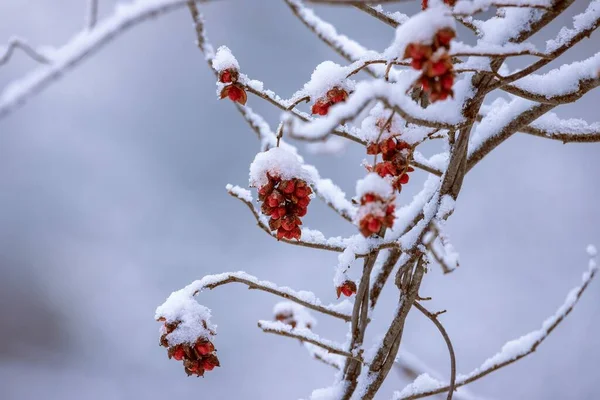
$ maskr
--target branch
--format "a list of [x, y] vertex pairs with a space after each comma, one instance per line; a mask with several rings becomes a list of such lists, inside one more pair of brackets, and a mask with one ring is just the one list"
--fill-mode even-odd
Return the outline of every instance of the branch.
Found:
[[86, 22], [86, 26], [88, 30], [90, 30], [94, 28], [97, 22], [98, 12], [98, 0], [88, 0], [88, 9], [86, 17], [87, 18]]
[[[350, 62], [354, 62], [369, 52], [368, 50], [357, 42], [344, 35], [339, 34], [334, 26], [317, 16], [312, 9], [308, 8], [299, 0], [284, 0], [290, 8], [295, 16], [312, 32], [322, 41], [339, 55], [343, 58]], [[366, 70], [371, 76], [375, 77], [379, 76], [376, 70], [370, 68]]]
[[[583, 274], [582, 284], [569, 292], [564, 303], [558, 309], [555, 314], [545, 321], [540, 329], [529, 333], [517, 339], [508, 342], [503, 346], [502, 350], [487, 360], [479, 367], [467, 374], [458, 376], [455, 387], [459, 387], [468, 384], [521, 359], [534, 352], [537, 348], [567, 316], [573, 309], [597, 272], [598, 268], [594, 260], [590, 259], [588, 271]], [[445, 392], [449, 390], [451, 386], [426, 376], [427, 385], [417, 385], [417, 380], [400, 391], [395, 393], [394, 400], [413, 400]]]
[[258, 321], [258, 327], [262, 329], [264, 333], [271, 333], [300, 340], [320, 347], [331, 353], [343, 356], [350, 359], [355, 359], [362, 362], [360, 358], [355, 356], [351, 353], [344, 350], [342, 345], [319, 337], [310, 330], [306, 328], [294, 328], [280, 321]]
[[520, 132], [526, 133], [532, 135], [549, 139], [562, 141], [564, 143], [568, 143], [577, 142], [581, 143], [600, 142], [600, 123], [589, 124], [581, 119], [571, 119], [563, 120], [553, 113], [548, 113], [530, 124], [519, 129]]
[[[599, 74], [600, 66], [600, 53], [596, 53], [595, 55], [585, 60], [563, 65], [560, 68], [554, 69], [542, 75], [536, 75], [532, 74], [518, 80], [514, 85], [502, 84], [500, 89], [520, 97], [533, 101], [557, 105], [576, 101], [581, 97], [581, 93], [586, 92], [600, 85], [600, 78]], [[505, 78], [500, 77], [500, 82], [505, 82]]]
[[[561, 55], [577, 43], [585, 38], [590, 36], [596, 30], [600, 24], [600, 15], [595, 18], [589, 18], [588, 15], [593, 15], [596, 5], [592, 1], [587, 9], [582, 13], [575, 16], [574, 21], [575, 29], [571, 29], [563, 28], [559, 33], [555, 39], [547, 42], [546, 57], [535, 62], [523, 69], [510, 75], [491, 85], [487, 88], [488, 92], [495, 89], [511, 83], [528, 76], [546, 65]], [[558, 4], [553, 11], [547, 13], [550, 21], [562, 12], [574, 0], [566, 0]], [[541, 20], [546, 22], [546, 19]]]
[[487, 11], [490, 7], [503, 8], [529, 8], [546, 10], [550, 10], [553, 2], [542, 0], [520, 0], [516, 2], [504, 1], [498, 1], [490, 0], [484, 1], [480, 0], [476, 2], [463, 0], [457, 2], [453, 10], [455, 16], [470, 16]]
[[445, 329], [438, 319], [436, 314], [433, 314], [430, 312], [418, 302], [414, 302], [414, 306], [423, 314], [432, 321], [437, 328], [440, 332], [443, 337], [446, 344], [448, 348], [450, 359], [450, 365], [451, 371], [450, 384], [449, 384], [447, 400], [451, 400], [455, 390], [456, 380], [456, 358], [452, 343]]
[[[144, 0], [136, 0], [132, 3], [120, 5], [117, 11], [111, 16], [103, 20], [92, 30], [85, 29], [70, 39], [68, 43], [56, 51], [53, 57], [54, 61], [51, 65], [39, 67], [24, 77], [13, 82], [0, 94], [0, 120], [24, 104], [35, 95], [39, 93], [68, 72], [116, 38], [131, 28], [147, 20], [177, 9], [187, 4], [188, 0], [155, 0], [151, 2]], [[193, 0], [197, 2], [206, 2], [210, 0]]]
[[356, 2], [352, 5], [356, 8], [368, 14], [393, 28], [396, 28], [402, 23], [408, 19], [408, 16], [405, 15], [398, 12], [394, 13], [387, 13], [370, 5], [365, 3]]
[[15, 49], [19, 48], [27, 55], [37, 62], [43, 64], [49, 64], [50, 60], [39, 51], [36, 50], [28, 44], [25, 40], [15, 37], [9, 39], [8, 44], [4, 50], [0, 49], [0, 66], [1, 66], [9, 62], [13, 54]]
[[194, 282], [194, 294], [205, 288], [212, 290], [217, 287], [231, 283], [239, 283], [247, 285], [249, 289], [255, 289], [270, 293], [294, 302], [307, 308], [348, 322], [351, 318], [350, 314], [340, 311], [346, 307], [347, 302], [343, 302], [338, 305], [324, 305], [313, 293], [305, 291], [296, 291], [287, 287], [280, 287], [273, 283], [268, 281], [262, 281], [255, 277], [244, 272], [232, 272], [215, 275], [204, 276], [201, 280]]
[[[356, 246], [356, 242], [355, 238], [359, 237], [358, 235], [345, 239], [340, 237], [330, 238], [325, 238], [321, 232], [304, 228], [302, 230], [302, 237], [308, 237], [308, 239], [302, 240], [295, 240], [281, 239], [277, 241], [304, 247], [313, 248], [335, 252], [343, 252], [350, 246]], [[256, 220], [259, 227], [273, 238], [277, 239], [276, 235], [271, 231], [266, 220], [253, 205], [251, 195], [248, 190], [235, 186], [227, 185], [228, 192], [232, 197], [236, 198], [245, 204], [251, 211]], [[400, 245], [393, 240], [373, 239], [365, 239], [364, 246], [360, 247], [366, 251], [355, 253], [355, 258], [362, 258], [367, 257], [374, 252], [388, 248], [396, 248]]]

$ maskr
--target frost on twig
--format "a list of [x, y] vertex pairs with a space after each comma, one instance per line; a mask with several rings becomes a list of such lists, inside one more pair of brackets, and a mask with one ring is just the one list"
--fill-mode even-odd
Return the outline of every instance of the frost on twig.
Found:
[[[594, 258], [597, 252], [594, 246], [588, 246], [587, 251], [590, 257], [588, 269], [582, 276], [582, 284], [569, 292], [564, 302], [553, 315], [543, 322], [541, 328], [506, 343], [498, 353], [484, 361], [482, 365], [465, 375], [459, 374], [456, 381], [456, 387], [465, 385], [481, 378], [495, 371], [519, 360], [534, 352], [537, 348], [565, 318], [573, 309], [599, 269]], [[421, 398], [444, 392], [450, 387], [445, 383], [433, 378], [427, 374], [423, 374], [401, 391], [395, 393], [393, 400], [409, 400]]]
[[[23, 77], [12, 82], [0, 93], [0, 119], [4, 117], [23, 104], [33, 96], [47, 87], [71, 69], [75, 67], [126, 31], [144, 21], [185, 6], [190, 0], [135, 0], [130, 3], [118, 5], [112, 15], [101, 21], [91, 30], [85, 29], [75, 35], [64, 45], [53, 52], [51, 65], [38, 67]], [[210, 0], [194, 0], [198, 2], [206, 2]]]

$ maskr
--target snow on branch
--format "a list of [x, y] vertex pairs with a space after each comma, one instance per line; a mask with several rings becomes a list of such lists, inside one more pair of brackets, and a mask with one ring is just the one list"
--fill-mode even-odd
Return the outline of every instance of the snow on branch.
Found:
[[[594, 258], [597, 253], [594, 246], [588, 246], [587, 250], [590, 257], [588, 269], [582, 276], [582, 284], [569, 292], [564, 302], [553, 315], [543, 322], [541, 328], [506, 343], [498, 353], [484, 361], [482, 365], [465, 375], [458, 375], [456, 381], [456, 387], [468, 384], [517, 361], [534, 352], [537, 348], [567, 316], [573, 309], [597, 272], [598, 267]], [[431, 377], [427, 374], [423, 374], [401, 391], [395, 393], [393, 400], [413, 400], [449, 391], [449, 385]]]
[[282, 287], [268, 281], [264, 281], [244, 272], [240, 271], [206, 276], [199, 280], [193, 282], [189, 285], [182, 289], [173, 293], [157, 311], [157, 315], [163, 316], [162, 310], [169, 309], [174, 309], [180, 306], [183, 302], [194, 301], [192, 297], [205, 289], [213, 289], [220, 286], [231, 283], [240, 283], [246, 285], [250, 289], [255, 289], [270, 293], [294, 302], [309, 309], [346, 321], [350, 320], [349, 310], [351, 309], [351, 304], [346, 300], [336, 304], [324, 305], [312, 292], [304, 291], [296, 291], [288, 287]]
[[[400, 350], [395, 361], [397, 368], [403, 372], [413, 380], [422, 375], [427, 375], [437, 380], [442, 379], [439, 373], [426, 364], [414, 354], [405, 350]], [[457, 388], [453, 397], [458, 400], [477, 400], [479, 397], [473, 394], [466, 388], [462, 387], [463, 388]]]
[[9, 62], [16, 49], [20, 49], [27, 55], [33, 59], [33, 60], [42, 64], [46, 64], [50, 63], [50, 58], [44, 54], [44, 51], [35, 49], [25, 40], [17, 37], [13, 37], [9, 39], [7, 46], [4, 47], [0, 47], [0, 66], [1, 66]]
[[[370, 238], [365, 238], [358, 234], [347, 238], [337, 237], [327, 238], [319, 231], [306, 228], [302, 228], [302, 240], [286, 239], [279, 239], [283, 242], [294, 245], [330, 251], [343, 253], [347, 255], [351, 255], [352, 259], [367, 257], [371, 252], [387, 248], [393, 248], [399, 245], [393, 240], [389, 240]], [[249, 190], [237, 186], [227, 185], [227, 190], [229, 194], [246, 204], [253, 214], [259, 227], [275, 239], [276, 235], [271, 231], [266, 218], [252, 205], [252, 196]]]
[[[35, 69], [25, 76], [9, 84], [0, 94], [0, 119], [7, 116], [11, 112], [22, 105], [32, 97], [43, 90], [71, 69], [75, 67], [116, 38], [131, 28], [147, 20], [174, 10], [186, 5], [190, 0], [135, 0], [129, 3], [118, 5], [112, 15], [101, 21], [92, 29], [85, 29], [74, 36], [64, 45], [53, 52], [51, 62], [46, 66], [41, 66]], [[207, 2], [211, 0], [192, 0], [196, 2]]]
[[405, 93], [411, 87], [416, 76], [412, 71], [407, 71], [405, 79], [396, 83], [389, 83], [381, 80], [358, 83], [352, 96], [345, 102], [337, 105], [331, 109], [327, 116], [310, 122], [303, 122], [291, 119], [291, 135], [296, 138], [305, 138], [311, 140], [318, 140], [323, 138], [334, 131], [335, 127], [353, 119], [374, 100], [379, 100], [408, 122], [428, 127], [448, 129], [454, 128], [465, 120], [461, 114], [462, 97], [457, 94], [454, 99], [434, 104], [426, 109], [421, 108]]
[[490, 7], [505, 8], [513, 7], [520, 8], [528, 8], [549, 10], [553, 4], [553, 0], [523, 0], [509, 1], [487, 0], [459, 0], [453, 8], [454, 15], [461, 16], [470, 16], [478, 13], [487, 11]]
[[580, 93], [587, 88], [592, 88], [600, 85], [600, 52], [585, 60], [563, 65], [546, 73], [541, 75], [531, 74], [520, 79], [512, 85], [504, 85], [499, 88], [514, 95], [538, 102], [556, 104], [561, 104], [575, 101], [580, 97]]
[[[335, 27], [331, 24], [323, 20], [315, 14], [313, 10], [304, 6], [303, 2], [299, 0], [284, 0], [298, 19], [320, 39], [342, 57], [351, 62], [356, 61], [364, 57], [371, 52], [357, 42], [344, 35], [338, 33]], [[376, 69], [379, 66], [366, 69], [374, 77], [383, 75], [383, 68]]]
[[363, 3], [356, 3], [352, 5], [358, 9], [366, 13], [392, 27], [396, 28], [410, 18], [406, 15], [399, 12], [386, 12], [381, 5], [373, 6]]
[[301, 340], [303, 342], [309, 343], [324, 349], [329, 353], [343, 356], [347, 358], [352, 358], [363, 362], [359, 357], [345, 350], [343, 345], [326, 339], [324, 339], [307, 328], [301, 327], [293, 327], [280, 321], [266, 321], [262, 320], [258, 322], [258, 327], [266, 333], [271, 333]]
[[521, 128], [519, 131], [524, 133], [555, 140], [559, 140], [564, 143], [577, 142], [600, 142], [600, 121], [590, 124], [581, 119], [561, 119], [554, 113], [547, 113], [529, 125]]

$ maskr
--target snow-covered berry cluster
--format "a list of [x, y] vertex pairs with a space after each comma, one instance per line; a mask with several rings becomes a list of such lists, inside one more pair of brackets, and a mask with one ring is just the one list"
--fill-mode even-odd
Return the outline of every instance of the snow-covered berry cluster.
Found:
[[402, 185], [409, 182], [409, 177], [408, 173], [413, 172], [414, 168], [409, 165], [412, 158], [413, 148], [407, 143], [400, 140], [396, 137], [391, 137], [377, 143], [372, 143], [367, 146], [367, 154], [373, 155], [382, 154], [383, 161], [377, 163], [368, 169], [382, 177], [391, 177], [391, 184], [394, 189], [401, 191]]
[[311, 110], [312, 114], [321, 115], [327, 115], [330, 107], [335, 104], [345, 101], [348, 97], [348, 93], [343, 89], [339, 87], [334, 87], [327, 92], [325, 96], [318, 99], [313, 105]]
[[218, 75], [218, 80], [217, 84], [218, 88], [218, 92], [221, 99], [228, 98], [233, 101], [245, 105], [247, 101], [247, 93], [240, 81], [239, 64], [229, 49], [225, 46], [221, 46], [217, 51], [211, 64]]
[[338, 299], [342, 293], [346, 298], [351, 296], [357, 292], [357, 288], [356, 283], [350, 280], [345, 280], [342, 284], [336, 287], [336, 291], [337, 297]]
[[168, 358], [183, 362], [184, 368], [187, 375], [203, 376], [206, 371], [210, 371], [221, 365], [216, 354], [216, 350], [210, 339], [215, 335], [215, 332], [208, 328], [206, 321], [202, 321], [204, 331], [208, 333], [199, 337], [193, 342], [189, 343], [187, 342], [175, 344], [171, 344], [168, 336], [175, 332], [180, 325], [180, 321], [168, 322], [163, 318], [158, 320], [164, 323], [161, 332], [160, 345], [168, 349]]
[[435, 102], [439, 100], [443, 100], [453, 96], [453, 92], [452, 88], [454, 83], [455, 75], [451, 58], [448, 53], [451, 40], [456, 36], [454, 30], [450, 28], [444, 28], [437, 31], [433, 39], [433, 44], [411, 43], [405, 48], [404, 58], [411, 58], [411, 65], [414, 69], [423, 71], [418, 80], [424, 92], [427, 93], [431, 102]]
[[221, 89], [220, 98], [223, 99], [227, 97], [232, 101], [245, 105], [247, 101], [247, 94], [243, 86], [238, 83], [239, 73], [236, 69], [226, 69], [219, 74], [219, 82], [220, 82], [226, 85]]
[[258, 189], [259, 200], [262, 202], [261, 211], [264, 215], [269, 216], [269, 226], [271, 230], [276, 231], [277, 239], [300, 239], [301, 235], [300, 225], [302, 224], [301, 217], [305, 216], [307, 212], [307, 208], [311, 200], [312, 189], [306, 182], [300, 179], [294, 178], [286, 180], [282, 179], [278, 176], [267, 173], [268, 182]]
[[269, 218], [268, 224], [271, 230], [276, 232], [277, 239], [300, 239], [301, 235], [300, 225], [302, 225], [301, 217], [307, 215], [307, 208], [313, 196], [313, 192], [310, 185], [315, 180], [310, 169], [304, 167], [300, 158], [295, 154], [283, 148], [275, 147], [267, 151], [258, 153], [250, 167], [250, 186], [258, 188], [258, 198], [261, 203], [261, 212]]
[[355, 221], [362, 235], [367, 237], [381, 233], [382, 228], [389, 228], [393, 226], [395, 215], [395, 200], [394, 191], [389, 181], [374, 173], [369, 173], [366, 177], [358, 181], [357, 186], [357, 192], [360, 199], [360, 205], [355, 218]]

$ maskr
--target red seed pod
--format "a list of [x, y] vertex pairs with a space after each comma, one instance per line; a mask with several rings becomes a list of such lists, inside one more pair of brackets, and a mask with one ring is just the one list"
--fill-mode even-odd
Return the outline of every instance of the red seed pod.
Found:
[[334, 104], [345, 101], [348, 97], [348, 93], [343, 89], [336, 87], [333, 88], [327, 92], [327, 97], [332, 104]]
[[[216, 366], [219, 366], [219, 361], [215, 354], [215, 347], [209, 338], [215, 334], [208, 326], [207, 321], [201, 321], [208, 337], [200, 336], [194, 343], [179, 343], [172, 346], [169, 342], [169, 334], [176, 330], [180, 322], [177, 321], [172, 323], [165, 323], [165, 332], [161, 337], [161, 345], [167, 347], [167, 354], [169, 358], [178, 361], [182, 361], [185, 371], [187, 375], [203, 376], [206, 370], [210, 370]], [[204, 362], [206, 359], [210, 360], [210, 365], [213, 367], [209, 369], [204, 367]]]
[[220, 98], [223, 99], [227, 97], [231, 100], [240, 104], [245, 105], [247, 101], [247, 95], [245, 89], [236, 83], [232, 83], [224, 87], [221, 92]]
[[205, 339], [199, 339], [196, 343], [194, 349], [195, 347], [195, 349], [199, 355], [204, 356], [210, 353], [214, 352], [215, 349], [213, 344], [209, 341]]
[[313, 105], [311, 110], [312, 114], [320, 115], [323, 116], [328, 114], [329, 108], [331, 105], [330, 101], [326, 100], [320, 99]]
[[239, 75], [238, 71], [234, 69], [228, 69], [221, 71], [219, 75], [219, 81], [222, 83], [234, 83], [238, 81]]
[[342, 293], [345, 296], [349, 297], [356, 293], [357, 289], [355, 282], [348, 280], [346, 280], [346, 281], [336, 288], [337, 299], [338, 298], [339, 298]]

